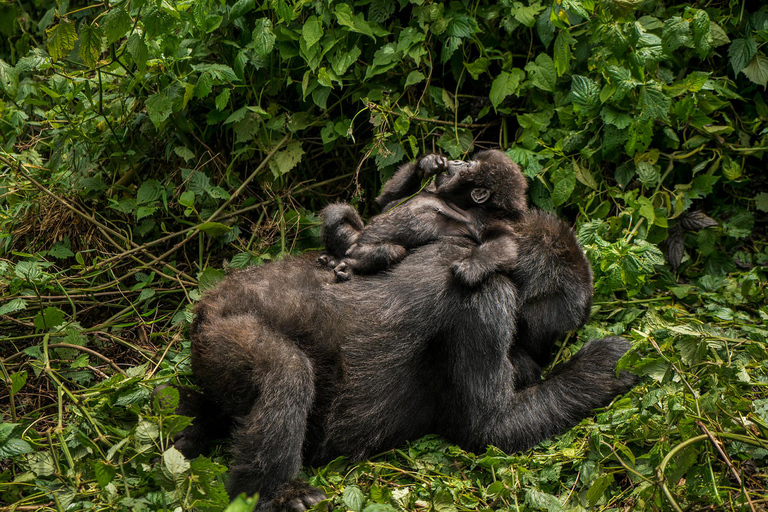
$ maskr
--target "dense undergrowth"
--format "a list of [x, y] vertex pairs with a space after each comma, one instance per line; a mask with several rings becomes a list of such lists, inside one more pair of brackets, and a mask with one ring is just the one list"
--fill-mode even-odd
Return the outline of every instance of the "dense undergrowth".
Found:
[[[229, 269], [248, 266], [317, 246], [317, 211], [331, 200], [352, 200], [366, 214], [377, 189], [401, 162], [432, 150], [462, 158], [481, 148], [502, 147], [525, 168], [534, 204], [571, 219], [596, 271], [595, 310], [591, 323], [561, 346], [557, 361], [565, 360], [585, 341], [611, 332], [634, 341], [625, 363], [645, 378], [638, 388], [567, 433], [524, 453], [468, 453], [430, 436], [356, 466], [341, 460], [321, 469], [307, 468], [306, 478], [327, 490], [333, 509], [368, 510], [764, 510], [768, 505], [768, 376], [766, 287], [768, 187], [764, 157], [768, 144], [768, 8], [743, 0], [686, 3], [656, 0], [350, 1], [240, 0], [236, 1], [135, 0], [95, 3], [16, 0], [0, 2], [0, 368], [4, 382], [0, 431], [0, 501], [7, 510], [222, 510], [229, 502], [223, 490], [227, 447], [221, 446], [211, 457], [186, 461], [168, 440], [189, 421], [150, 403], [150, 391], [161, 382], [189, 382], [189, 344], [185, 332], [194, 302]], [[231, 510], [251, 510], [242, 499]]]

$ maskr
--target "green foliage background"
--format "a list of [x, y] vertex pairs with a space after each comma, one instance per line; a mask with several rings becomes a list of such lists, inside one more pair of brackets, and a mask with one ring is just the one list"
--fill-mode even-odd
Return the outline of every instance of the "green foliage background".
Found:
[[[103, 3], [0, 0], [0, 368], [5, 385], [0, 433], [0, 500], [21, 510], [133, 509], [138, 510], [221, 510], [228, 502], [223, 489], [225, 450], [187, 462], [169, 441], [189, 421], [150, 401], [150, 389], [163, 382], [189, 382], [189, 345], [185, 335], [194, 302], [223, 275], [222, 267], [241, 268], [319, 245], [316, 211], [332, 200], [351, 200], [365, 214], [379, 186], [400, 163], [435, 150], [459, 159], [487, 146], [505, 148], [530, 178], [532, 203], [572, 220], [596, 274], [596, 301], [592, 323], [562, 345], [556, 360], [567, 359], [586, 340], [614, 332], [631, 338], [636, 349], [622, 362], [646, 378], [637, 389], [569, 432], [524, 454], [470, 454], [430, 436], [356, 466], [337, 461], [305, 476], [328, 492], [330, 506], [340, 510], [461, 510], [708, 509], [759, 510], [767, 504], [768, 423], [765, 278], [768, 187], [763, 158], [768, 146], [768, 8], [743, 0], [686, 3], [656, 0], [458, 1], [441, 3], [427, 0], [293, 1], [126, 0]], [[241, 498], [230, 509], [251, 510], [252, 502]]]

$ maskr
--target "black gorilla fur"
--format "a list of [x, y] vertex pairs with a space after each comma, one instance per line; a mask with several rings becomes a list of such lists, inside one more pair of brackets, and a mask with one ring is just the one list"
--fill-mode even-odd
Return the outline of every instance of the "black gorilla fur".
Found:
[[[330, 255], [322, 255], [320, 261], [333, 269], [340, 280], [347, 280], [352, 273], [374, 273], [390, 266], [405, 257], [407, 251], [447, 236], [466, 236], [480, 242], [503, 237], [509, 230], [511, 223], [520, 219], [527, 210], [526, 194], [527, 183], [518, 166], [503, 152], [496, 150], [480, 152], [472, 161], [449, 161], [443, 156], [431, 154], [401, 167], [384, 187], [376, 202], [384, 213], [376, 216], [365, 226], [357, 213], [349, 204], [341, 203], [329, 205], [321, 213], [323, 220], [322, 239]], [[486, 258], [482, 276], [472, 276], [467, 280], [487, 277], [496, 270], [502, 269], [504, 261], [491, 260], [499, 264], [490, 267]], [[423, 180], [436, 175], [436, 180], [424, 190], [419, 191]], [[514, 249], [508, 240], [505, 252], [506, 258], [514, 260]]]
[[570, 228], [553, 216], [540, 212], [527, 212], [515, 225], [516, 263], [509, 273], [494, 273], [470, 286], [455, 274], [455, 267], [472, 258], [481, 246], [466, 237], [445, 237], [416, 249], [390, 270], [336, 284], [335, 274], [316, 262], [317, 255], [308, 254], [233, 273], [200, 301], [191, 330], [193, 372], [203, 394], [182, 389], [179, 412], [197, 417], [176, 443], [185, 455], [196, 456], [221, 425], [231, 425], [233, 459], [228, 484], [229, 494], [260, 492], [263, 508], [303, 510], [324, 498], [321, 492], [293, 479], [302, 463], [320, 464], [342, 454], [356, 461], [429, 433], [437, 433], [469, 450], [484, 450], [489, 443], [509, 452], [524, 449], [565, 430], [631, 387], [637, 379], [624, 371], [617, 376], [614, 366], [630, 345], [618, 336], [589, 342], [572, 358], [541, 380], [541, 365], [550, 360], [553, 341], [586, 322], [591, 300], [591, 272]]

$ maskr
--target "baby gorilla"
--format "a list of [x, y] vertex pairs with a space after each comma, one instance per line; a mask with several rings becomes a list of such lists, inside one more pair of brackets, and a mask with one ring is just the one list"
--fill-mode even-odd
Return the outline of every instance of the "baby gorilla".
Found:
[[[375, 200], [385, 213], [375, 216], [366, 227], [356, 211], [347, 203], [329, 205], [320, 213], [323, 219], [322, 238], [329, 253], [320, 257], [320, 262], [333, 268], [338, 279], [342, 281], [350, 278], [352, 273], [370, 274], [386, 269], [403, 259], [408, 251], [449, 236], [468, 237], [480, 245], [471, 257], [453, 267], [454, 274], [467, 285], [475, 286], [483, 279], [514, 264], [516, 253], [512, 223], [521, 219], [528, 209], [526, 199], [527, 183], [518, 166], [502, 151], [490, 150], [478, 154], [473, 161], [449, 161], [443, 156], [431, 154], [401, 167]], [[436, 176], [434, 183], [420, 191], [422, 180]]]

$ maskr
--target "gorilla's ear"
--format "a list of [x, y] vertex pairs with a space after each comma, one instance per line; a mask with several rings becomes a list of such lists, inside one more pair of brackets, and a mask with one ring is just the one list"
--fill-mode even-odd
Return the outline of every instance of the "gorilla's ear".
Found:
[[489, 199], [491, 195], [491, 191], [488, 189], [479, 187], [475, 188], [471, 191], [471, 197], [474, 202], [478, 204], [481, 204], [485, 202]]

